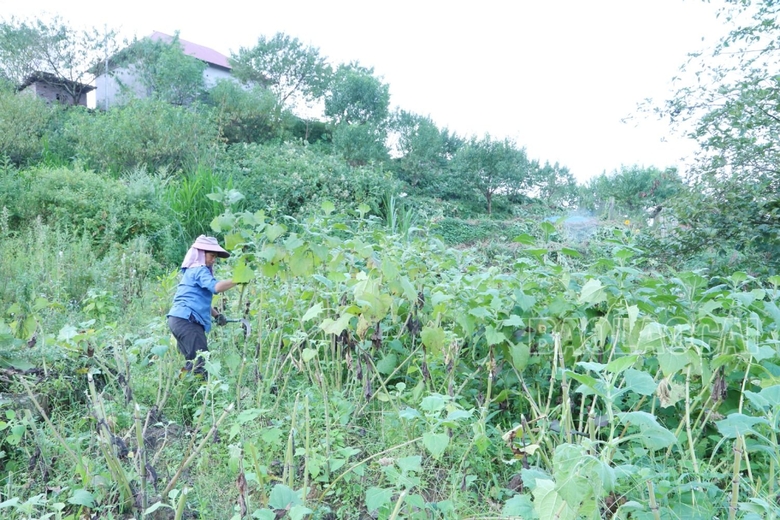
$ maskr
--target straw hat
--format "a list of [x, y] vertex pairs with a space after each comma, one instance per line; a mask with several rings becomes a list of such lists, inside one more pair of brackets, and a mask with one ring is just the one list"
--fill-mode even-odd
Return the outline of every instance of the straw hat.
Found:
[[217, 238], [201, 235], [194, 242], [191, 247], [205, 251], [218, 253], [216, 254], [222, 258], [227, 258], [231, 255], [218, 244]]

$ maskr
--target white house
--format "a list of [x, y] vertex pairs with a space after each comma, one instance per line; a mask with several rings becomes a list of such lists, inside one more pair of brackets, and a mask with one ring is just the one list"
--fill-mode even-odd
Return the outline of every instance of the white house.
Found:
[[[95, 77], [94, 87], [96, 87], [93, 107], [105, 109], [123, 102], [128, 93], [137, 97], [143, 97], [147, 95], [144, 87], [134, 76], [133, 70], [122, 64], [114, 69], [109, 58], [103, 73]], [[194, 57], [206, 63], [207, 67], [204, 71], [204, 81], [207, 88], [211, 87], [222, 79], [232, 79], [231, 72], [232, 68], [229, 63], [228, 57], [211, 48], [187, 41], [179, 38], [179, 42], [182, 46], [184, 53]], [[156, 41], [164, 41], [169, 42], [173, 40], [172, 36], [156, 31], [146, 38]], [[106, 67], [110, 73], [105, 73]]]

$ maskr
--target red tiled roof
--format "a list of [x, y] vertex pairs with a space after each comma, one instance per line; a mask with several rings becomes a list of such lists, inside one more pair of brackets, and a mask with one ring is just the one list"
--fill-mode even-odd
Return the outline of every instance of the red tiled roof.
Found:
[[[232, 69], [226, 56], [210, 48], [178, 38], [185, 54], [192, 56], [207, 63], [227, 69]], [[160, 40], [168, 42], [172, 41], [173, 37], [163, 33], [155, 31], [148, 37], [153, 40]]]

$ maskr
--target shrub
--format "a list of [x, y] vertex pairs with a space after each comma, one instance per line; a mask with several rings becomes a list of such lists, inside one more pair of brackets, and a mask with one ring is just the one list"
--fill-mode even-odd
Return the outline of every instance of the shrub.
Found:
[[3, 175], [3, 182], [0, 188], [0, 203], [8, 209], [8, 219], [14, 229], [24, 229], [39, 220], [60, 230], [77, 236], [86, 235], [96, 249], [98, 256], [104, 254], [113, 243], [125, 243], [135, 237], [147, 236], [155, 251], [165, 251], [171, 242], [171, 230], [175, 219], [168, 208], [163, 205], [159, 194], [159, 181], [143, 172], [137, 172], [121, 180], [107, 178], [90, 171], [62, 168], [38, 168], [17, 172], [8, 172]]
[[237, 189], [245, 195], [248, 201], [249, 209], [272, 208], [286, 215], [297, 215], [312, 207], [316, 207], [324, 200], [331, 200], [339, 208], [353, 208], [362, 203], [374, 206], [387, 194], [397, 194], [400, 187], [388, 172], [368, 167], [352, 168], [338, 157], [314, 152], [304, 145], [286, 143], [281, 145], [236, 145], [229, 148], [226, 161], [220, 167], [223, 172], [231, 174], [235, 181]]
[[113, 108], [106, 112], [69, 111], [69, 116], [60, 136], [59, 148], [69, 148], [85, 167], [117, 174], [143, 165], [152, 171], [165, 167], [172, 171], [193, 170], [200, 164], [212, 164], [220, 145], [217, 125], [213, 124], [209, 116], [190, 107], [174, 106], [162, 101], [150, 99], [132, 100], [126, 105]]
[[30, 163], [40, 158], [44, 147], [42, 139], [46, 132], [55, 109], [49, 106], [41, 99], [28, 93], [18, 93], [6, 88], [0, 88], [0, 156], [7, 156], [13, 163], [18, 164]]
[[271, 141], [282, 136], [286, 127], [292, 124], [291, 116], [283, 111], [272, 92], [265, 88], [257, 87], [248, 91], [232, 81], [221, 81], [208, 92], [206, 103], [213, 107], [214, 121], [228, 144], [242, 142], [246, 143]]
[[441, 236], [445, 243], [450, 245], [463, 244], [473, 244], [486, 240], [512, 241], [518, 235], [531, 232], [538, 228], [534, 223], [515, 221], [502, 221], [486, 219], [476, 220], [467, 220], [447, 217], [441, 220], [436, 224], [434, 231]]

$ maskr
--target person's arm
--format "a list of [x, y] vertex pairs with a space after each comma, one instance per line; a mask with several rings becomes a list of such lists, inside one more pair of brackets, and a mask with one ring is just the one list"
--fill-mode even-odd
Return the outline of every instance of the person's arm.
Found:
[[238, 285], [231, 280], [223, 280], [216, 283], [215, 288], [215, 292], [220, 293], [224, 292]]

